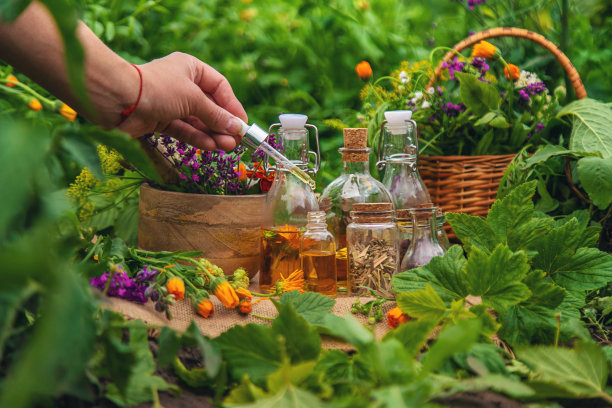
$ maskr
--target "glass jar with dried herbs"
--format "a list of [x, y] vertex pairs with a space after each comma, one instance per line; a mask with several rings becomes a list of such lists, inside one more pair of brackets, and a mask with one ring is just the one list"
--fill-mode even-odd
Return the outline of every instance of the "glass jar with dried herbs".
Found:
[[320, 293], [329, 296], [335, 296], [337, 291], [336, 250], [334, 236], [327, 230], [326, 217], [325, 211], [312, 211], [308, 213], [308, 222], [306, 230], [300, 239], [300, 255], [301, 267], [303, 272], [307, 290]]
[[398, 229], [394, 219], [394, 213], [392, 203], [355, 203], [351, 212], [351, 223], [347, 226], [348, 278], [348, 294], [358, 294], [367, 292], [367, 288], [371, 288], [380, 295], [387, 297], [391, 292], [390, 282], [393, 275], [397, 273], [399, 260], [398, 241]]

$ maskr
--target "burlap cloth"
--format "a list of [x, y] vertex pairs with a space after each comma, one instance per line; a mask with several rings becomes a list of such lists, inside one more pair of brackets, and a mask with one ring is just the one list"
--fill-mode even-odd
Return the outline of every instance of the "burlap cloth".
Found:
[[[214, 315], [208, 318], [204, 318], [196, 314], [191, 299], [185, 299], [169, 306], [173, 316], [171, 320], [166, 319], [165, 314], [155, 311], [154, 303], [150, 301], [144, 305], [117, 298], [105, 298], [102, 307], [121, 313], [129, 319], [140, 319], [149, 325], [158, 326], [166, 326], [179, 331], [185, 331], [193, 320], [205, 336], [216, 337], [227, 330], [236, 325], [245, 325], [249, 323], [266, 324], [271, 324], [270, 320], [262, 319], [251, 315], [243, 316], [236, 310], [226, 309], [214, 296], [210, 296], [215, 308]], [[331, 312], [336, 315], [343, 317], [350, 312], [351, 306], [357, 298], [356, 296], [339, 295], [335, 298], [336, 302]], [[263, 300], [253, 305], [252, 313], [270, 317], [276, 317], [278, 313], [270, 300]], [[352, 349], [349, 345], [326, 336], [323, 340], [323, 348]], [[377, 339], [381, 339], [388, 330], [386, 316], [382, 321], [374, 325], [373, 331]], [[356, 319], [363, 324], [367, 324], [367, 317], [360, 314], [355, 314]], [[395, 305], [391, 302], [386, 302], [383, 306], [384, 314]], [[360, 300], [362, 304], [374, 298], [363, 296]], [[251, 289], [257, 291], [257, 286], [252, 285]]]

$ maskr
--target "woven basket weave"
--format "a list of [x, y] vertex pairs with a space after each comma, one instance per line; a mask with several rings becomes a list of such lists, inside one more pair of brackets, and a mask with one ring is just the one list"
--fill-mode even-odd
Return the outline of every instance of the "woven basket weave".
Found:
[[[429, 191], [432, 201], [446, 212], [458, 212], [486, 216], [490, 207], [495, 200], [499, 183], [508, 165], [516, 155], [464, 156], [420, 156], [419, 167], [420, 174]], [[434, 77], [428, 86], [432, 86], [444, 69], [441, 63], [450, 61], [456, 54], [482, 40], [505, 36], [525, 38], [538, 43], [552, 53], [563, 67], [567, 73], [579, 99], [587, 97], [587, 93], [577, 71], [568, 59], [557, 46], [539, 34], [523, 29], [508, 27], [501, 27], [487, 30], [477, 33], [460, 42], [453, 47], [453, 51], [448, 52], [435, 70]], [[451, 230], [447, 228], [450, 238], [455, 237]]]

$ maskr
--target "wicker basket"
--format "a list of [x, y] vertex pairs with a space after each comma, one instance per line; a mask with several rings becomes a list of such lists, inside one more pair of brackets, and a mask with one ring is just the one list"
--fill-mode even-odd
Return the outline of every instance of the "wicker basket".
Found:
[[[495, 200], [499, 183], [508, 165], [513, 160], [514, 154], [508, 155], [470, 156], [420, 156], [419, 169], [420, 174], [430, 193], [432, 201], [446, 212], [458, 212], [486, 216], [490, 207]], [[432, 86], [443, 70], [442, 63], [450, 61], [456, 54], [482, 40], [505, 36], [525, 38], [538, 43], [552, 53], [563, 67], [568, 75], [579, 99], [585, 98], [587, 93], [577, 71], [568, 59], [557, 46], [539, 34], [523, 29], [508, 27], [489, 29], [475, 34], [460, 42], [453, 47], [453, 51], [448, 52], [435, 70], [434, 77], [428, 86]], [[454, 238], [452, 231], [448, 227], [449, 238]]]

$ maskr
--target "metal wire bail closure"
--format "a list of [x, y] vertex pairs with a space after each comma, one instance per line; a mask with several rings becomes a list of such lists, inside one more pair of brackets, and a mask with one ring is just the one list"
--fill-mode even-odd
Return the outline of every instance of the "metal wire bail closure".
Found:
[[[307, 123], [303, 127], [307, 129], [307, 139], [310, 135], [309, 129], [314, 130], [316, 147], [316, 152], [308, 150], [306, 153], [306, 158], [314, 157], [314, 168], [306, 168], [305, 171], [315, 177], [320, 169], [321, 161], [319, 138], [318, 128], [314, 125]], [[276, 166], [271, 166], [269, 163], [269, 159], [266, 155], [266, 159], [264, 162], [264, 170], [267, 174], [269, 169], [272, 171], [276, 171]], [[281, 129], [281, 123], [273, 123], [268, 130], [268, 138], [271, 133], [277, 128]], [[307, 161], [299, 164], [307, 167], [311, 160], [307, 159]]]
[[[381, 172], [388, 163], [387, 157], [382, 157], [383, 152], [383, 148], [384, 130], [385, 126], [388, 122], [387, 120], [383, 120], [380, 130], [378, 145], [376, 168]], [[418, 142], [417, 123], [413, 119], [409, 119], [404, 122], [413, 124], [414, 130], [414, 143], [410, 146], [411, 154], [413, 152], [415, 158], [415, 163], [418, 159]], [[402, 158], [398, 156], [406, 156], [410, 155], [410, 153], [406, 154], [402, 153], [403, 154], [391, 155], [400, 158]]]

